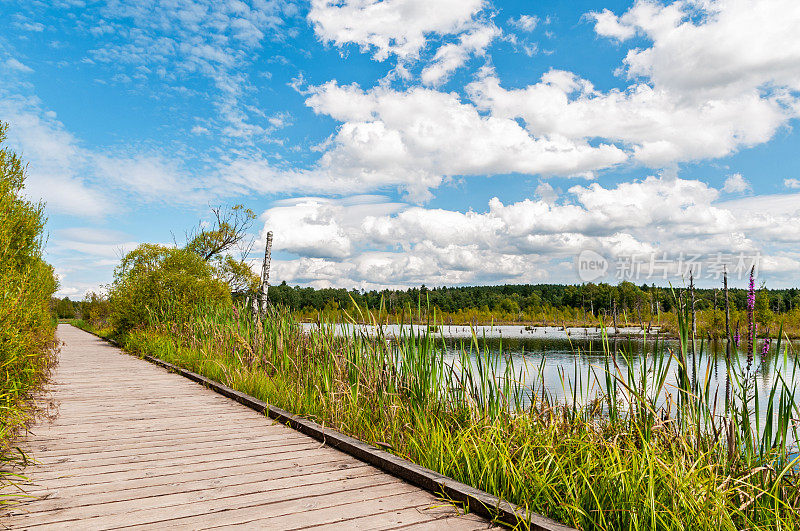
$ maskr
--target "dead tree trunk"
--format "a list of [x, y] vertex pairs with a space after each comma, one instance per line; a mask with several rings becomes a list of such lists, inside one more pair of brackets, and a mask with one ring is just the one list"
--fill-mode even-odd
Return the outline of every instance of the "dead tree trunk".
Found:
[[269, 278], [269, 273], [271, 258], [271, 249], [273, 237], [273, 233], [269, 231], [266, 238], [265, 252], [264, 261], [262, 266], [261, 283], [258, 295], [258, 309], [261, 314], [265, 313], [266, 309], [269, 304], [268, 294]]

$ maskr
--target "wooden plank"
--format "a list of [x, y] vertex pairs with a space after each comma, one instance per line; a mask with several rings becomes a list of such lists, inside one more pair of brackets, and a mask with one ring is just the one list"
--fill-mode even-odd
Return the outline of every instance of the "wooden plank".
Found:
[[470, 522], [475, 524], [474, 529], [486, 529], [490, 527], [490, 523], [486, 520], [473, 514], [465, 515], [459, 512], [454, 512], [451, 505], [433, 505], [428, 504], [414, 507], [405, 507], [362, 516], [348, 512], [347, 516], [353, 517], [334, 523], [324, 523], [325, 531], [374, 530], [405, 529], [420, 524], [428, 524], [433, 529], [464, 529], [464, 524]]
[[64, 444], [52, 445], [53, 441], [46, 443], [27, 444], [25, 449], [37, 453], [37, 462], [41, 464], [47, 463], [49, 459], [74, 456], [78, 460], [85, 455], [87, 459], [97, 458], [114, 453], [122, 453], [128, 451], [157, 451], [161, 448], [172, 447], [177, 439], [182, 446], [189, 447], [214, 443], [220, 443], [232, 440], [247, 440], [255, 444], [268, 444], [274, 441], [295, 441], [308, 440], [304, 436], [292, 433], [261, 434], [250, 430], [223, 430], [215, 432], [207, 432], [183, 434], [176, 434], [172, 432], [156, 437], [125, 439], [113, 439], [90, 445], [82, 445], [79, 440], [69, 445], [66, 440]]
[[[262, 438], [268, 440], [272, 438], [290, 437], [281, 433], [276, 433], [272, 436], [270, 431], [264, 430], [265, 434], [260, 434], [252, 429], [247, 427], [238, 429], [221, 429], [198, 432], [194, 430], [183, 432], [172, 430], [139, 437], [102, 439], [88, 442], [81, 438], [69, 439], [61, 439], [57, 438], [28, 440], [25, 445], [26, 450], [35, 452], [39, 455], [75, 455], [98, 452], [111, 447], [118, 449], [135, 448], [146, 448], [162, 446], [166, 442], [178, 439], [188, 444], [217, 440], [228, 440], [233, 437]], [[305, 436], [292, 434], [292, 437], [301, 438]]]
[[[75, 520], [83, 520], [121, 514], [129, 514], [147, 509], [164, 508], [174, 508], [177, 512], [183, 505], [210, 500], [219, 500], [264, 494], [257, 499], [264, 500], [267, 493], [275, 499], [302, 493], [326, 492], [331, 490], [330, 482], [336, 482], [336, 488], [353, 488], [365, 485], [375, 485], [387, 481], [386, 477], [373, 468], [365, 466], [357, 469], [331, 470], [300, 476], [285, 473], [281, 476], [263, 473], [259, 476], [252, 476], [246, 481], [235, 481], [235, 477], [211, 486], [207, 483], [181, 483], [178, 490], [172, 485], [152, 487], [135, 491], [111, 491], [102, 496], [95, 496], [80, 498], [51, 498], [37, 505], [16, 508], [15, 513], [25, 525], [37, 525]], [[298, 486], [298, 476], [303, 486]]]
[[[342, 456], [337, 459], [328, 461], [320, 461], [316, 455], [311, 455], [280, 461], [246, 462], [227, 467], [194, 468], [189, 472], [184, 471], [158, 475], [147, 475], [116, 481], [114, 489], [110, 489], [109, 483], [92, 482], [73, 485], [61, 485], [48, 481], [44, 486], [34, 485], [26, 485], [24, 490], [32, 495], [46, 499], [55, 496], [73, 496], [94, 495], [117, 490], [121, 491], [165, 485], [179, 486], [183, 483], [197, 480], [212, 483], [219, 481], [223, 478], [259, 473], [289, 474], [294, 473], [299, 477], [318, 470], [342, 470], [368, 466], [347, 456]], [[29, 504], [39, 503], [40, 500], [30, 500]]]
[[309, 528], [347, 522], [358, 516], [379, 514], [398, 510], [409, 506], [432, 505], [438, 502], [430, 495], [420, 499], [418, 490], [407, 484], [388, 485], [314, 497], [288, 499], [280, 502], [259, 507], [246, 506], [225, 511], [216, 511], [203, 518], [198, 516], [152, 523], [144, 528], [155, 529], [159, 524], [172, 529], [220, 528], [240, 525], [252, 529], [266, 528], [288, 530]]
[[172, 496], [159, 496], [116, 503], [103, 514], [95, 516], [87, 516], [86, 508], [82, 507], [16, 516], [22, 526], [28, 528], [49, 524], [69, 525], [77, 521], [93, 528], [125, 527], [195, 517], [200, 519], [233, 510], [249, 509], [251, 513], [264, 511], [268, 506], [292, 507], [294, 512], [302, 512], [297, 507], [321, 503], [326, 504], [341, 503], [346, 500], [351, 500], [370, 491], [369, 496], [385, 496], [395, 492], [408, 492], [412, 487], [386, 475], [360, 477], [344, 480], [307, 485], [294, 485], [288, 488], [271, 489], [267, 483], [257, 487], [246, 485], [241, 488], [234, 487], [226, 490], [230, 495], [210, 490], [186, 493], [181, 492]]
[[[247, 457], [235, 456], [235, 457], [218, 461], [206, 460], [199, 463], [187, 464], [176, 463], [147, 469], [139, 468], [128, 470], [115, 470], [99, 474], [79, 475], [57, 474], [51, 477], [41, 477], [44, 472], [37, 472], [30, 474], [33, 484], [57, 488], [68, 486], [95, 484], [103, 484], [107, 485], [146, 477], [153, 478], [160, 476], [174, 476], [198, 470], [207, 470], [212, 469], [222, 471], [244, 465], [251, 465], [264, 462], [265, 458], [255, 459], [251, 456]], [[321, 456], [313, 449], [294, 452], [287, 452], [269, 457], [270, 462], [274, 463], [288, 461], [292, 461], [310, 457], [316, 460], [316, 462], [334, 461], [342, 457], [335, 455]]]
[[98, 476], [112, 473], [142, 470], [156, 471], [175, 466], [180, 462], [179, 466], [188, 467], [196, 464], [217, 463], [224, 464], [227, 460], [240, 459], [253, 459], [257, 460], [279, 458], [285, 454], [289, 456], [311, 451], [319, 452], [319, 446], [312, 441], [301, 445], [282, 448], [268, 448], [248, 447], [234, 451], [223, 449], [224, 450], [173, 458], [169, 456], [159, 456], [153, 459], [129, 460], [119, 463], [103, 463], [96, 466], [89, 464], [81, 463], [76, 466], [68, 462], [62, 467], [52, 465], [46, 467], [46, 471], [36, 472], [36, 481], [54, 478], [80, 478], [84, 476]]
[[196, 456], [210, 457], [219, 454], [229, 454], [250, 449], [270, 449], [281, 452], [302, 449], [318, 448], [319, 444], [315, 441], [298, 439], [265, 441], [260, 439], [239, 438], [226, 441], [214, 441], [205, 444], [189, 445], [185, 444], [181, 441], [172, 441], [170, 445], [144, 451], [140, 449], [129, 450], [122, 452], [113, 452], [98, 453], [82, 454], [80, 458], [72, 456], [53, 456], [41, 457], [36, 461], [50, 470], [56, 470], [79, 467], [83, 469], [96, 469], [122, 465], [133, 464], [140, 466], [148, 466], [152, 462], [158, 463], [163, 459], [173, 460], [190, 458]]

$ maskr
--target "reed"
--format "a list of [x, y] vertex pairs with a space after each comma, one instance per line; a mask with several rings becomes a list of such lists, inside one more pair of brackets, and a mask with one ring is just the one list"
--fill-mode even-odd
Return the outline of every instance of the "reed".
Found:
[[15, 487], [21, 477], [20, 471], [27, 461], [25, 455], [13, 445], [15, 436], [24, 429], [37, 410], [32, 396], [46, 380], [57, 346], [54, 336], [55, 321], [50, 312], [50, 300], [57, 284], [52, 268], [42, 260], [44, 217], [43, 206], [26, 201], [22, 196], [25, 174], [25, 163], [14, 153], [3, 146], [8, 127], [0, 121], [0, 507], [15, 500], [21, 492]]
[[[605, 363], [582, 374], [577, 370], [560, 372], [566, 401], [556, 401], [539, 378], [534, 386], [523, 386], [522, 370], [543, 374], [544, 367], [516, 367], [475, 335], [453, 354], [430, 325], [413, 333], [404, 327], [399, 337], [369, 336], [356, 327], [347, 338], [337, 334], [334, 322], [320, 320], [314, 329], [304, 332], [287, 309], [273, 308], [262, 318], [253, 318], [245, 306], [202, 308], [191, 320], [154, 321], [122, 338], [128, 350], [157, 357], [205, 375], [241, 391], [381, 447], [427, 467], [540, 513], [582, 529], [798, 529], [800, 501], [797, 473], [798, 460], [790, 444], [798, 437], [793, 419], [798, 416], [793, 384], [799, 362], [787, 363], [793, 373], [780, 375], [770, 393], [765, 421], [761, 421], [754, 375], [763, 367], [741, 367], [734, 361], [728, 364], [734, 395], [727, 407], [710, 387], [710, 364], [704, 340], [692, 337], [690, 303], [677, 311], [679, 339], [675, 346], [663, 344], [634, 364], [627, 349], [614, 350], [604, 334]], [[777, 352], [787, 359], [792, 356], [790, 344], [777, 337]], [[355, 311], [338, 316], [346, 322], [363, 321], [368, 317]]]

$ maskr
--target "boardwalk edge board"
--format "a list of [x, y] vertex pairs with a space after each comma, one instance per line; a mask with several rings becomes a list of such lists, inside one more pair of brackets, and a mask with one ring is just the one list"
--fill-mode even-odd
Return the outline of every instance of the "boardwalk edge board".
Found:
[[[420, 488], [467, 506], [471, 512], [513, 526], [520, 526], [535, 531], [575, 531], [570, 527], [535, 513], [526, 513], [522, 508], [485, 492], [372, 446], [364, 442], [288, 412], [201, 375], [148, 355], [142, 355], [142, 359], [203, 385], [220, 394], [284, 424], [298, 431]], [[121, 345], [115, 341], [84, 330], [124, 351]]]

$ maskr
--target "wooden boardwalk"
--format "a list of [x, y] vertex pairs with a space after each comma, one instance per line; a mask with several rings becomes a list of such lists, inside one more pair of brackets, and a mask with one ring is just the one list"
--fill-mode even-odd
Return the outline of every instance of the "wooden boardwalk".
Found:
[[56, 419], [35, 425], [21, 444], [36, 462], [25, 471], [33, 482], [26, 490], [35, 497], [15, 507], [0, 523], [12, 528], [60, 528], [101, 529], [126, 527], [195, 529], [234, 526], [252, 529], [295, 529], [315, 527], [345, 529], [487, 529], [489, 522], [475, 515], [463, 515], [426, 492], [337, 451], [184, 378], [126, 354], [87, 333], [62, 324], [57, 332], [64, 343], [50, 393], [60, 409]]

